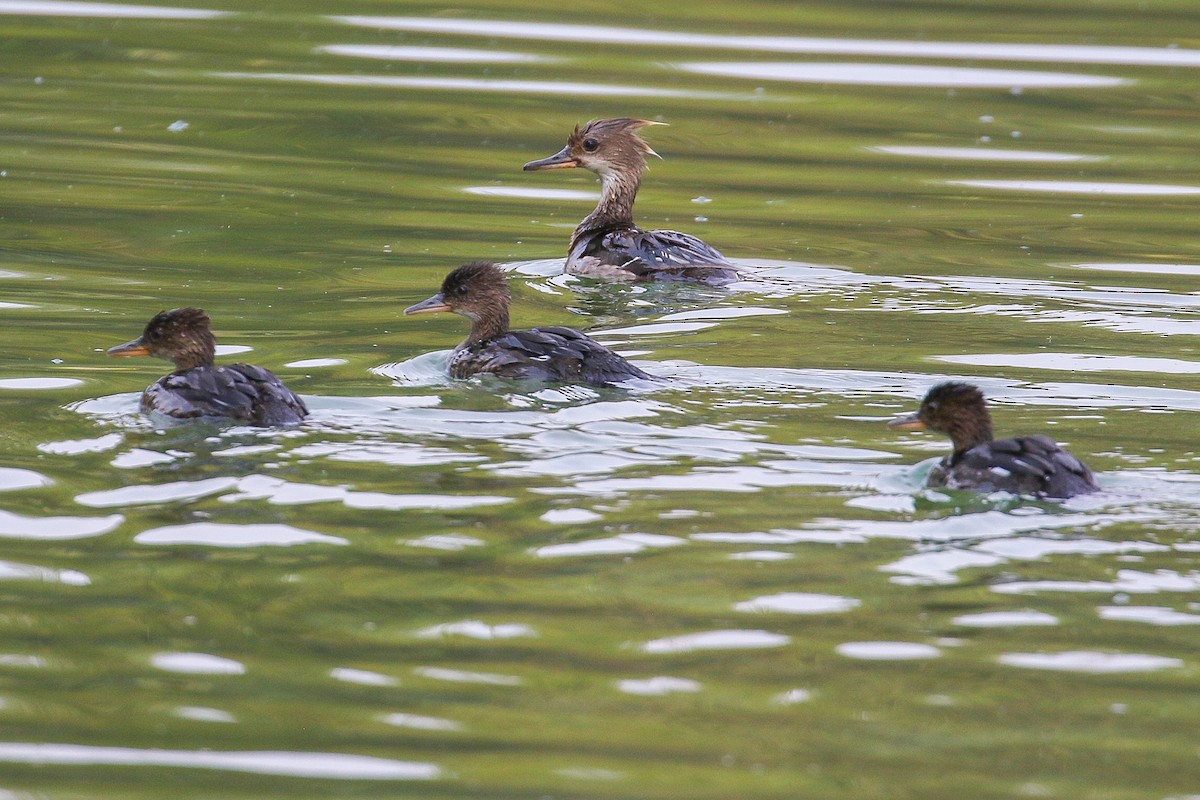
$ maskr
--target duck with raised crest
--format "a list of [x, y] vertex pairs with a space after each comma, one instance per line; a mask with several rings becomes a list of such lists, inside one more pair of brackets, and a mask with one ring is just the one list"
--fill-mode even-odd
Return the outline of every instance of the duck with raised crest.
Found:
[[644, 231], [634, 223], [632, 211], [642, 174], [647, 169], [646, 154], [658, 156], [637, 133], [643, 126], [664, 124], [640, 119], [618, 118], [591, 121], [581, 129], [577, 125], [561, 152], [523, 165], [526, 171], [582, 167], [597, 174], [601, 181], [601, 198], [595, 210], [576, 227], [571, 240], [566, 263], [567, 273], [613, 281], [697, 281], [712, 285], [722, 285], [739, 280], [736, 268], [718, 251], [695, 236], [671, 230]]
[[290, 425], [300, 422], [308, 413], [305, 403], [268, 370], [248, 364], [214, 365], [216, 340], [211, 330], [210, 318], [201, 308], [186, 307], [160, 312], [149, 321], [140, 337], [127, 343], [110, 348], [108, 354], [115, 357], [153, 356], [173, 361], [176, 370], [148, 387], [143, 393], [140, 405], [143, 412], [154, 412], [180, 419], [205, 418], [226, 418], [254, 426]]
[[471, 320], [472, 326], [468, 338], [455, 348], [449, 364], [451, 377], [464, 378], [480, 373], [491, 373], [503, 377], [559, 382], [574, 382], [595, 385], [609, 385], [636, 378], [654, 380], [651, 376], [588, 336], [571, 328], [556, 326], [517, 331], [509, 330], [509, 306], [511, 295], [503, 272], [493, 263], [477, 262], [461, 266], [448, 274], [437, 294], [404, 310], [405, 315], [439, 312], [453, 312]]
[[935, 386], [927, 393], [917, 412], [888, 422], [890, 428], [910, 430], [930, 429], [949, 435], [954, 451], [932, 468], [927, 481], [927, 486], [990, 492], [1001, 491], [1059, 499], [1099, 491], [1098, 486], [1090, 469], [1077, 458], [1045, 435], [1028, 435], [999, 440], [993, 439], [992, 420], [981, 391], [973, 385], [962, 382], [945, 382]]

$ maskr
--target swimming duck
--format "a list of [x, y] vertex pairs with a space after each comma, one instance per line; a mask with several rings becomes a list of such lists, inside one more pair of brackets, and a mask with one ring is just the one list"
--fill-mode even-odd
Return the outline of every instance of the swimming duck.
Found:
[[566, 273], [617, 281], [661, 280], [666, 281], [690, 280], [715, 285], [723, 285], [739, 279], [736, 268], [719, 252], [693, 235], [669, 230], [645, 231], [635, 225], [632, 212], [641, 177], [647, 166], [645, 154], [658, 156], [638, 134], [638, 130], [649, 125], [663, 124], [640, 119], [619, 118], [590, 121], [584, 128], [575, 127], [562, 151], [546, 158], [526, 163], [523, 169], [529, 171], [582, 167], [598, 174], [602, 185], [601, 198], [595, 210], [580, 223], [573, 233], [566, 262]]
[[127, 343], [110, 348], [108, 354], [115, 357], [153, 356], [173, 361], [176, 370], [148, 387], [142, 395], [140, 406], [143, 412], [157, 412], [174, 418], [228, 418], [251, 425], [262, 426], [286, 425], [300, 422], [308, 413], [305, 403], [267, 369], [247, 364], [214, 366], [216, 340], [211, 330], [209, 316], [201, 308], [187, 307], [160, 312], [151, 319], [140, 337]]
[[509, 306], [511, 295], [503, 272], [493, 263], [476, 262], [460, 266], [448, 274], [437, 294], [404, 310], [405, 315], [447, 311], [467, 317], [472, 323], [470, 334], [454, 351], [449, 364], [451, 377], [465, 378], [478, 373], [492, 373], [503, 377], [607, 385], [635, 378], [655, 379], [588, 336], [571, 328], [555, 326], [519, 331], [509, 331]]
[[1053, 498], [1066, 498], [1099, 490], [1091, 470], [1077, 458], [1044, 435], [1021, 436], [994, 441], [992, 421], [981, 391], [973, 385], [962, 382], [945, 382], [935, 386], [927, 393], [917, 412], [888, 422], [890, 428], [910, 430], [930, 429], [947, 434], [952, 440], [953, 452], [941, 460], [930, 472], [927, 483], [931, 487], [974, 490], [983, 492], [1002, 491]]

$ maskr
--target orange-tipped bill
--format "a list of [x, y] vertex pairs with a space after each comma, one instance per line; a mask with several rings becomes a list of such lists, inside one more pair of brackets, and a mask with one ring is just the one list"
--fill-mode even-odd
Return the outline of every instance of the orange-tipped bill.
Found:
[[887, 423], [889, 428], [901, 430], [926, 430], [926, 425], [919, 417], [918, 413], [912, 413], [892, 420]]
[[569, 145], [556, 154], [542, 159], [529, 162], [524, 165], [523, 171], [534, 171], [552, 169], [572, 168], [581, 166], [579, 162], [575, 157], [571, 155], [571, 146]]
[[425, 300], [406, 308], [403, 313], [406, 315], [440, 312], [448, 312], [452, 311], [451, 307], [445, 300], [444, 295], [440, 292]]
[[109, 348], [107, 351], [108, 355], [116, 357], [126, 357], [147, 356], [151, 355], [149, 348], [143, 342], [141, 338], [138, 338], [129, 342]]

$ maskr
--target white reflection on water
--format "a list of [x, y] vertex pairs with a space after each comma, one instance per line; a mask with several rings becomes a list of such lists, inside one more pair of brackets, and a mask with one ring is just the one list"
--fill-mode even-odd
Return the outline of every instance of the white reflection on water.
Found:
[[1019, 610], [1017, 611], [1005, 611], [985, 612], [961, 615], [954, 618], [953, 623], [960, 626], [985, 628], [1002, 627], [1033, 626], [1054, 626], [1059, 624], [1058, 618], [1050, 614], [1033, 610]]
[[454, 509], [508, 503], [511, 498], [496, 496], [398, 494], [352, 491], [342, 486], [325, 486], [290, 482], [263, 475], [252, 475], [241, 478], [225, 477], [191, 481], [180, 481], [161, 484], [137, 485], [82, 494], [76, 497], [76, 502], [89, 507], [117, 507], [190, 501], [232, 490], [238, 493], [222, 496], [221, 501], [230, 503], [248, 500], [262, 500], [275, 505], [298, 505], [325, 502], [340, 502], [350, 508], [398, 510], [421, 509]]
[[339, 366], [348, 363], [348, 359], [342, 358], [316, 358], [295, 361], [284, 364], [284, 367], [302, 369], [306, 369]]
[[574, 200], [594, 202], [600, 198], [599, 193], [591, 191], [567, 189], [551, 189], [532, 187], [504, 186], [470, 186], [463, 189], [464, 193], [492, 197], [504, 197], [528, 199], [563, 200]]
[[1055, 580], [1015, 581], [997, 584], [991, 587], [991, 591], [1002, 594], [1025, 594], [1045, 592], [1149, 594], [1167, 592], [1194, 592], [1200, 589], [1200, 572], [1180, 573], [1174, 570], [1159, 569], [1152, 573], [1134, 570], [1124, 569], [1118, 571], [1116, 579], [1111, 581], [1097, 580]]
[[1095, 371], [1114, 371], [1147, 372], [1158, 374], [1200, 374], [1200, 361], [1188, 361], [1176, 359], [1128, 356], [1113, 356], [1088, 354], [1039, 352], [1022, 354], [985, 354], [929, 356], [934, 360], [950, 363], [983, 366], [1005, 366], [1036, 369], [1048, 369], [1080, 372]]
[[54, 481], [47, 477], [31, 470], [16, 468], [0, 467], [0, 491], [8, 491], [47, 487], [53, 485]]
[[102, 452], [113, 449], [121, 444], [124, 440], [124, 435], [119, 433], [113, 433], [90, 439], [65, 440], [40, 444], [36, 448], [41, 452], [53, 455], [75, 455], [93, 452]]
[[215, 708], [195, 706], [180, 706], [173, 709], [172, 714], [180, 718], [196, 721], [220, 723], [236, 723], [238, 719], [230, 712]]
[[384, 715], [379, 717], [380, 721], [392, 726], [431, 731], [458, 731], [463, 729], [462, 724], [454, 721], [442, 718], [398, 712]]
[[434, 77], [389, 76], [284, 73], [215, 72], [212, 77], [225, 79], [308, 83], [328, 85], [376, 88], [400, 88], [479, 92], [498, 92], [508, 94], [543, 94], [598, 97], [628, 97], [733, 100], [757, 99], [753, 93], [728, 93], [689, 91], [638, 86], [626, 86], [560, 81]]
[[48, 662], [43, 658], [36, 656], [21, 654], [13, 654], [0, 654], [0, 666], [8, 667], [29, 668], [43, 668], [48, 666]]
[[283, 547], [315, 543], [341, 545], [349, 544], [348, 540], [280, 524], [234, 524], [202, 522], [149, 529], [135, 536], [134, 541], [146, 545], [186, 545], [220, 547], [261, 547], [266, 546]]
[[38, 517], [25, 516], [0, 509], [0, 537], [39, 540], [65, 540], [98, 536], [109, 532], [120, 526], [125, 520], [124, 516], [117, 514], [101, 517], [70, 517], [66, 516]]
[[807, 615], [846, 612], [862, 605], [859, 599], [832, 595], [808, 593], [789, 592], [759, 597], [735, 604], [735, 610], [743, 612], [772, 612]]
[[[1116, 515], [1105, 521], [1073, 515], [1065, 515], [1059, 518], [1047, 520], [1035, 517], [1041, 524], [1028, 526], [1023, 530], [1040, 531], [1044, 536], [1012, 537], [1012, 533], [1019, 529], [1016, 525], [999, 523], [1005, 537], [962, 548], [948, 548], [925, 551], [904, 557], [893, 563], [881, 566], [879, 570], [898, 574], [892, 582], [907, 585], [951, 584], [957, 582], [957, 572], [968, 568], [993, 567], [1014, 560], [1039, 560], [1051, 555], [1107, 555], [1170, 551], [1170, 547], [1152, 542], [1132, 541], [1115, 542], [1085, 538], [1054, 539], [1048, 537], [1051, 530], [1088, 525], [1098, 527], [1130, 521], [1131, 515]], [[973, 524], [997, 524], [994, 519], [984, 522], [975, 515], [956, 517], [964, 521], [964, 527]], [[976, 532], [975, 536], [963, 536], [964, 540], [988, 538], [995, 532], [989, 527], [987, 533]], [[910, 523], [914, 534], [924, 526], [925, 522]], [[1002, 512], [987, 512], [994, 516]]]
[[865, 149], [888, 154], [913, 157], [940, 159], [1028, 162], [1076, 162], [1104, 160], [1104, 157], [1052, 152], [959, 147], [923, 146], [876, 146]]
[[231, 16], [232, 12], [196, 9], [162, 7], [140, 5], [87, 2], [73, 2], [69, 0], [0, 0], [0, 14], [19, 15], [85, 17], [105, 17], [147, 19], [176, 19], [189, 20], [210, 19]]
[[[1188, 311], [1200, 308], [1200, 295], [1129, 287], [1086, 286], [1078, 283], [969, 275], [925, 276], [920, 282], [897, 288], [905, 290], [904, 296], [884, 296], [876, 308], [880, 311], [905, 311], [921, 314], [987, 314], [1003, 317], [1016, 317], [1032, 321], [1100, 327], [1114, 331], [1156, 335], [1175, 334], [1200, 335], [1200, 325]], [[981, 302], [979, 296], [988, 294], [1014, 298], [1019, 302], [1005, 304]], [[956, 296], [939, 296], [939, 290]], [[1177, 312], [1178, 317], [1167, 316]]]
[[685, 544], [687, 540], [676, 537], [658, 534], [634, 533], [626, 533], [612, 537], [542, 546], [531, 551], [539, 557], [546, 558], [571, 557], [603, 555], [625, 555], [638, 553], [651, 548], [671, 547]]
[[1177, 658], [1140, 654], [1109, 653], [1079, 650], [1054, 653], [1007, 653], [998, 657], [999, 663], [1024, 668], [1102, 674], [1155, 671], [1165, 669], [1183, 667], [1183, 661]]
[[626, 679], [617, 682], [617, 688], [623, 693], [642, 696], [663, 696], [676, 693], [692, 693], [701, 691], [703, 685], [694, 680], [669, 676], [656, 676], [648, 679]]
[[915, 660], [941, 657], [942, 653], [939, 649], [931, 645], [921, 643], [892, 641], [861, 641], [838, 644], [835, 649], [837, 653], [846, 657], [863, 660]]
[[437, 765], [347, 754], [293, 751], [237, 751], [144, 749], [49, 743], [0, 743], [0, 762], [40, 765], [95, 765], [196, 768], [281, 776], [337, 780], [429, 780], [441, 777], [442, 771]]
[[375, 492], [355, 492], [340, 486], [332, 487], [290, 482], [262, 475], [253, 475], [237, 480], [238, 494], [221, 497], [222, 502], [237, 502], [245, 500], [265, 500], [269, 503], [280, 505], [298, 505], [319, 502], [340, 502], [350, 508], [384, 510], [438, 509], [458, 509], [511, 503], [511, 498], [501, 496], [465, 495], [394, 494]]
[[945, 184], [972, 187], [1015, 191], [1101, 195], [1140, 196], [1200, 195], [1200, 187], [1181, 185], [1149, 184], [1104, 182], [1040, 180], [947, 180]]
[[100, 508], [173, 502], [185, 502], [221, 492], [232, 488], [238, 484], [238, 479], [231, 477], [219, 477], [196, 481], [182, 481], [163, 484], [126, 486], [117, 489], [85, 493], [75, 497], [76, 502], [89, 507]]
[[459, 63], [550, 63], [562, 61], [561, 58], [520, 53], [443, 47], [345, 44], [315, 47], [313, 52], [335, 55], [373, 59], [400, 61]]
[[487, 685], [508, 686], [516, 686], [522, 683], [521, 677], [491, 673], [486, 673], [439, 667], [421, 667], [413, 670], [415, 674], [429, 679], [457, 683], [475, 683]]
[[826, 63], [812, 62], [793, 63], [771, 62], [692, 62], [675, 64], [677, 68], [687, 72], [745, 79], [816, 83], [885, 86], [964, 88], [1100, 88], [1126, 85], [1132, 82], [1121, 78], [1091, 75], [1014, 70], [913, 65], [831, 62]]
[[1102, 606], [1097, 609], [1100, 618], [1106, 620], [1139, 622], [1159, 626], [1200, 625], [1200, 615], [1181, 612], [1167, 607], [1155, 606]]
[[441, 638], [456, 635], [482, 640], [499, 640], [526, 637], [535, 637], [539, 634], [533, 627], [520, 623], [504, 623], [492, 625], [479, 620], [464, 620], [457, 622], [440, 624], [422, 629], [415, 634], [419, 638]]
[[334, 668], [329, 673], [331, 678], [344, 682], [361, 685], [378, 686], [395, 686], [399, 684], [398, 680], [391, 676], [370, 671], [351, 668]]
[[52, 583], [59, 583], [70, 586], [85, 586], [90, 585], [92, 581], [86, 574], [73, 570], [59, 570], [38, 566], [5, 561], [0, 561], [0, 581], [7, 580], [31, 580]]
[[1087, 262], [1066, 265], [1076, 268], [1088, 270], [1122, 272], [1140, 274], [1187, 275], [1195, 276], [1200, 275], [1200, 265], [1194, 264], [1148, 263], [1106, 263]]
[[79, 379], [63, 378], [30, 377], [28, 378], [14, 378], [0, 379], [0, 389], [19, 390], [50, 390], [74, 387], [83, 385], [84, 381]]
[[759, 649], [783, 646], [791, 642], [791, 637], [762, 630], [719, 630], [694, 633], [648, 641], [639, 647], [643, 652], [657, 654], [687, 653], [706, 650]]
[[752, 50], [768, 52], [999, 60], [1178, 66], [1200, 66], [1200, 51], [1189, 49], [1084, 45], [880, 40], [771, 36], [746, 36], [553, 23], [545, 21], [521, 22], [493, 20], [409, 17], [335, 16], [334, 21], [370, 28], [537, 40], [603, 43], [618, 45], [639, 45]]
[[240, 662], [230, 659], [205, 653], [183, 652], [161, 652], [150, 657], [152, 666], [165, 671], [188, 674], [225, 675], [241, 675], [246, 673], [245, 666]]

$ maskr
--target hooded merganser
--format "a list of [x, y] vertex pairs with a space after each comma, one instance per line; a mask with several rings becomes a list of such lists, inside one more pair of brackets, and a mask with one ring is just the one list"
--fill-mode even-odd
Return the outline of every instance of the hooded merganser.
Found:
[[143, 393], [140, 406], [143, 412], [156, 412], [176, 418], [230, 418], [250, 425], [265, 426], [296, 424], [308, 414], [305, 403], [268, 370], [248, 364], [214, 366], [216, 340], [211, 330], [209, 317], [202, 309], [189, 307], [160, 312], [149, 321], [141, 337], [108, 350], [108, 354], [116, 357], [153, 356], [173, 361], [176, 370], [148, 387]]
[[888, 422], [890, 428], [910, 430], [930, 429], [947, 434], [952, 440], [953, 452], [941, 460], [931, 471], [927, 482], [928, 486], [989, 492], [1000, 491], [1054, 498], [1066, 498], [1099, 490], [1091, 470], [1077, 458], [1045, 435], [1021, 436], [994, 441], [992, 421], [982, 393], [976, 386], [962, 382], [945, 382], [935, 386], [927, 393], [917, 412]]
[[595, 210], [578, 225], [572, 236], [565, 269], [570, 274], [613, 280], [692, 280], [714, 285], [726, 284], [740, 279], [736, 269], [722, 254], [696, 237], [671, 230], [643, 231], [634, 224], [632, 211], [642, 174], [647, 167], [645, 154], [657, 155], [636, 132], [644, 126], [662, 124], [641, 119], [619, 118], [592, 121], [581, 129], [576, 126], [565, 147], [555, 155], [524, 164], [525, 171], [582, 167], [599, 175], [602, 185], [601, 198]]
[[509, 331], [509, 304], [511, 296], [504, 274], [494, 263], [474, 262], [457, 268], [448, 274], [437, 294], [404, 310], [406, 315], [446, 311], [459, 314], [473, 321], [468, 338], [455, 348], [449, 364], [451, 378], [465, 378], [478, 373], [492, 373], [503, 377], [607, 385], [635, 378], [655, 379], [586, 335], [570, 328], [554, 326], [521, 331]]

